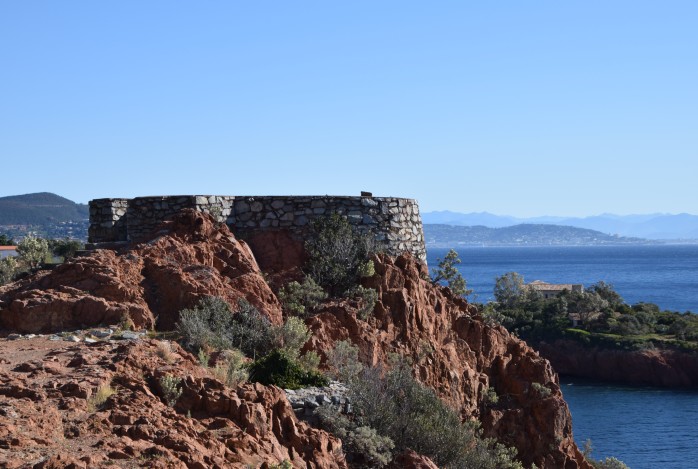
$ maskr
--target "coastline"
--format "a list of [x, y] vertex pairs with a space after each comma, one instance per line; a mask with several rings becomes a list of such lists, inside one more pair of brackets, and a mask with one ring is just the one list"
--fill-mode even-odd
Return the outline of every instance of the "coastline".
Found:
[[652, 386], [670, 388], [698, 388], [698, 354], [666, 349], [649, 349], [633, 351], [584, 346], [572, 340], [566, 339], [557, 339], [550, 342], [542, 341], [531, 345], [545, 358], [549, 360], [554, 369], [559, 375], [589, 379], [604, 382], [640, 386]]

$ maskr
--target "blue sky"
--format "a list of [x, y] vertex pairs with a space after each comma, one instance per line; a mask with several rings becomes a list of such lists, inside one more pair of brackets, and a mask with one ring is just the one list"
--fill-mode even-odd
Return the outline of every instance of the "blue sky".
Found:
[[7, 1], [0, 4], [0, 154], [2, 161], [1, 196], [49, 190], [81, 203], [99, 197], [192, 193], [235, 194], [359, 194], [360, 190], [419, 199], [422, 210], [487, 211], [518, 216], [696, 212], [698, 161], [698, 3], [686, 1], [454, 2], [368, 1], [336, 2], [243, 2], [123, 1], [115, 2], [57, 2]]

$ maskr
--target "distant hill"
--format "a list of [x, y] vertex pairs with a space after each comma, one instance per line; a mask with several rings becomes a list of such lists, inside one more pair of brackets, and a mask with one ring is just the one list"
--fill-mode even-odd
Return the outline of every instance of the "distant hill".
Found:
[[485, 212], [473, 213], [462, 213], [446, 211], [424, 212], [422, 216], [424, 224], [444, 224], [464, 226], [476, 226], [480, 225], [493, 228], [507, 227], [522, 224], [540, 224], [569, 226], [594, 230], [613, 235], [659, 240], [693, 240], [698, 239], [698, 216], [684, 213], [680, 214], [661, 214], [629, 215], [623, 216], [607, 214], [582, 218], [568, 217], [555, 217], [549, 216], [529, 218], [520, 218], [509, 216], [500, 216]]
[[595, 245], [646, 244], [654, 243], [644, 239], [614, 236], [592, 230], [568, 226], [562, 226], [542, 224], [521, 224], [507, 227], [493, 228], [482, 226], [457, 226], [441, 224], [424, 224], [424, 230], [427, 247], [448, 248], [462, 246], [510, 246]]
[[0, 197], [0, 225], [43, 225], [49, 223], [58, 223], [62, 222], [84, 220], [89, 218], [89, 210], [87, 205], [79, 204], [54, 194], [47, 192], [4, 197]]

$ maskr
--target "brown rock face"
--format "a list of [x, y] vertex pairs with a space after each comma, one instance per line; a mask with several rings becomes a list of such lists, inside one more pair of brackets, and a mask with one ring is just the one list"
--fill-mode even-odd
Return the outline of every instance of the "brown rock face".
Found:
[[172, 329], [182, 308], [192, 306], [205, 295], [221, 296], [235, 309], [238, 299], [245, 298], [275, 323], [281, 322], [281, 309], [280, 304], [262, 276], [253, 255], [246, 244], [235, 239], [226, 226], [217, 224], [208, 215], [186, 210], [171, 221], [164, 223], [151, 240], [119, 252], [98, 250], [72, 260], [55, 269], [0, 288], [0, 328], [21, 332], [46, 332], [117, 323], [127, 315], [138, 328], [150, 328], [156, 325], [159, 330]]
[[[42, 468], [143, 467], [168, 468], [256, 467], [288, 461], [296, 468], [343, 469], [347, 467], [341, 448], [341, 442], [325, 432], [311, 428], [297, 420], [281, 389], [252, 383], [233, 390], [207, 375], [192, 356], [173, 344], [172, 355], [167, 362], [158, 355], [157, 341], [146, 340], [124, 343], [100, 342], [92, 345], [50, 341], [43, 339], [21, 340], [21, 351], [13, 341], [0, 340], [0, 467], [15, 468], [33, 467]], [[180, 377], [181, 396], [173, 408], [165, 404], [159, 378], [165, 375]], [[114, 393], [101, 404], [94, 400], [95, 393], [103, 385], [110, 385]]]
[[[590, 468], [573, 441], [569, 411], [560, 391], [558, 378], [548, 362], [522, 341], [513, 337], [503, 327], [487, 325], [463, 299], [452, 296], [449, 290], [434, 286], [426, 278], [426, 268], [407, 255], [394, 260], [381, 256], [374, 259], [377, 275], [365, 281], [365, 286], [375, 288], [379, 293], [379, 301], [369, 322], [358, 319], [349, 304], [334, 304], [308, 322], [314, 334], [308, 346], [320, 352], [330, 350], [336, 341], [348, 339], [359, 347], [362, 361], [373, 364], [388, 363], [388, 353], [395, 352], [412, 358], [415, 375], [421, 382], [432, 388], [446, 401], [460, 410], [463, 418], [479, 418], [487, 435], [517, 448], [520, 459], [527, 464], [534, 463], [540, 468]], [[487, 388], [493, 388], [499, 397], [498, 405], [486, 405]]]
[[567, 340], [557, 340], [551, 343], [541, 343], [536, 346], [540, 353], [550, 361], [557, 373], [626, 384], [674, 387], [698, 387], [698, 355], [678, 351], [653, 349], [633, 351], [595, 348], [587, 348], [576, 342]]

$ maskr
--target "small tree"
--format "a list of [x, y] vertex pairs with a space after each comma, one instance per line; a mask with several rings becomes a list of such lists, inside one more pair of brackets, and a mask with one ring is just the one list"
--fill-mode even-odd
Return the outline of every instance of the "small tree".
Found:
[[587, 291], [595, 293], [601, 297], [602, 299], [607, 301], [610, 307], [615, 309], [621, 306], [624, 302], [623, 298], [615, 291], [613, 285], [607, 283], [603, 281], [599, 281], [588, 288]]
[[432, 283], [437, 284], [440, 282], [445, 281], [453, 293], [457, 295], [466, 296], [472, 293], [472, 290], [466, 289], [466, 282], [462, 275], [455, 266], [461, 262], [456, 251], [451, 249], [447, 254], [443, 260], [438, 259], [438, 268], [432, 269]]
[[495, 279], [495, 285], [493, 293], [496, 300], [503, 308], [513, 308], [518, 304], [525, 293], [524, 277], [516, 272], [508, 272], [503, 275]]
[[28, 235], [18, 245], [17, 251], [22, 262], [23, 262], [31, 269], [35, 269], [41, 266], [46, 260], [50, 253], [47, 241], [44, 239], [36, 237], [32, 235]]

